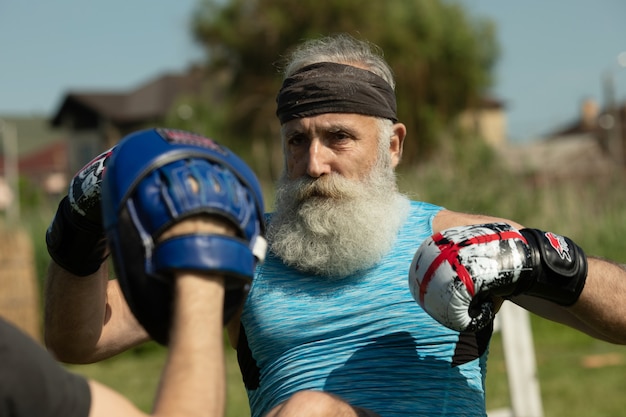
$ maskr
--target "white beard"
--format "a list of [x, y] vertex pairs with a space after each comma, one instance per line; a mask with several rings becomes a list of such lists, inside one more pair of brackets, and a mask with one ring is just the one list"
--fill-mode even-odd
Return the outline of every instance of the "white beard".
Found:
[[290, 181], [283, 176], [277, 185], [276, 210], [271, 219], [268, 229], [268, 237], [271, 251], [282, 259], [284, 263], [301, 271], [322, 276], [340, 278], [374, 266], [392, 247], [400, 227], [408, 215], [410, 201], [396, 190], [394, 170], [386, 163], [378, 162], [364, 181], [346, 179], [335, 173], [315, 179], [308, 177]]

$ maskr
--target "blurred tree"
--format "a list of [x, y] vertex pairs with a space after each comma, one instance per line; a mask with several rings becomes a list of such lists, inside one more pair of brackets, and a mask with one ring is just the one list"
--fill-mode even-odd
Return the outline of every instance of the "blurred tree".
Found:
[[360, 0], [301, 0], [296, 2], [289, 0], [201, 0], [194, 14], [192, 29], [195, 38], [206, 50], [208, 71], [231, 71], [231, 78], [228, 84], [225, 127], [236, 137], [243, 138], [254, 154], [264, 160], [264, 168], [253, 162], [256, 169], [270, 169], [260, 173], [275, 177], [281, 165], [278, 123], [274, 115], [276, 94], [282, 81], [279, 72], [280, 58], [302, 40], [336, 33], [346, 33], [372, 42], [381, 47], [396, 76], [399, 118], [407, 125], [409, 136], [405, 147], [404, 164], [411, 164], [426, 158], [437, 150], [440, 134], [461, 111], [475, 105], [491, 84], [491, 71], [498, 54], [494, 24], [487, 20], [472, 18], [459, 4], [443, 0], [391, 0], [364, 3]]

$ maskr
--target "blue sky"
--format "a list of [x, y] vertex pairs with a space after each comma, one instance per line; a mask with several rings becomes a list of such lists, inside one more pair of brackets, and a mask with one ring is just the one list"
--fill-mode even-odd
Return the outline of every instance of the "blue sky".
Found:
[[[70, 0], [0, 0], [0, 115], [52, 114], [68, 90], [125, 90], [136, 87], [166, 72], [181, 72], [192, 62], [200, 60], [202, 55], [190, 37], [188, 26], [190, 14], [198, 0], [128, 0], [88, 1]], [[617, 65], [617, 55], [626, 50], [626, 0], [461, 0], [473, 15], [492, 18], [498, 26], [498, 37], [502, 52], [496, 71], [496, 83], [492, 92], [508, 105], [508, 134], [513, 141], [528, 140], [576, 119], [582, 99], [591, 98], [601, 103], [604, 99], [601, 78], [608, 70], [614, 75], [617, 97], [622, 101], [626, 100], [626, 69]]]

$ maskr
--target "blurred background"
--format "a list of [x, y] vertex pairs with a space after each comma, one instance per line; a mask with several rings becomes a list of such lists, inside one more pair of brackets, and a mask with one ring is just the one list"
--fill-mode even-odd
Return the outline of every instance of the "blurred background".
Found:
[[[621, 0], [570, 0], [510, 2], [491, 0], [392, 0], [366, 3], [356, 0], [183, 0], [158, 2], [143, 0], [97, 2], [25, 0], [18, 2], [0, 1], [0, 314], [17, 323], [37, 340], [41, 340], [41, 293], [48, 257], [42, 236], [74, 171], [133, 130], [155, 126], [182, 128], [209, 135], [239, 153], [261, 177], [270, 209], [273, 197], [272, 184], [283, 168], [273, 99], [281, 83], [281, 57], [302, 40], [343, 31], [381, 46], [396, 75], [399, 115], [410, 131], [398, 176], [401, 189], [409, 195], [457, 210], [509, 217], [529, 226], [557, 231], [575, 239], [587, 252], [626, 263], [626, 202], [624, 166], [626, 157], [626, 4]], [[566, 328], [530, 317], [545, 416], [626, 416], [621, 389], [626, 383], [626, 349], [591, 339]], [[129, 395], [140, 406], [149, 411], [165, 351], [150, 343], [104, 363], [69, 368], [97, 378]], [[506, 407], [509, 397], [503, 354], [496, 334], [489, 363], [488, 408]], [[229, 416], [249, 415], [234, 355], [229, 355]]]

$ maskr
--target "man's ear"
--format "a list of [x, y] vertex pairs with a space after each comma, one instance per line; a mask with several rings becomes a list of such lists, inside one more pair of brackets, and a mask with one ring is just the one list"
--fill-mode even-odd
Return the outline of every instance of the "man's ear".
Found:
[[401, 160], [402, 155], [403, 151], [404, 140], [406, 136], [406, 126], [401, 123], [395, 123], [393, 127], [393, 131], [394, 133], [390, 141], [390, 150], [392, 165], [395, 169]]

